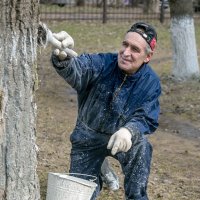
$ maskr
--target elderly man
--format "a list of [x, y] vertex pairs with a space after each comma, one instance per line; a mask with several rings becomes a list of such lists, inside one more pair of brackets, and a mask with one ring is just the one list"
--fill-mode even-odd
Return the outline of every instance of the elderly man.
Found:
[[[161, 88], [159, 79], [148, 63], [151, 59], [156, 45], [157, 37], [156, 31], [151, 25], [141, 22], [133, 25], [126, 33], [120, 49], [118, 53], [108, 53], [86, 54], [76, 57], [71, 57], [64, 52], [56, 49], [52, 55], [52, 62], [58, 74], [64, 78], [77, 92], [78, 104], [78, 115], [76, 125], [70, 138], [72, 144], [70, 173], [79, 173], [92, 175], [98, 177], [97, 182], [99, 186], [91, 199], [96, 199], [102, 186], [101, 173], [101, 166], [106, 157], [110, 156], [118, 160], [121, 165], [124, 176], [124, 182], [125, 196], [126, 200], [147, 200], [147, 186], [150, 170], [150, 166], [152, 154], [152, 146], [148, 141], [146, 135], [153, 133], [158, 126], [159, 108], [159, 97], [161, 93]], [[67, 37], [63, 39], [63, 49], [70, 46], [73, 43]], [[59, 32], [55, 37], [60, 40]]]

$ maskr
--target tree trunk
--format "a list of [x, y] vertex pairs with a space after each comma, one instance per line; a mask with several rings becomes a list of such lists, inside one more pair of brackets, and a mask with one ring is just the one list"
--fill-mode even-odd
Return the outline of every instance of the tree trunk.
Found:
[[148, 14], [149, 13], [149, 9], [150, 3], [151, 0], [145, 0], [143, 3], [143, 12], [144, 14]]
[[172, 73], [176, 78], [181, 79], [189, 79], [193, 77], [198, 77], [199, 75], [199, 68], [195, 36], [195, 30], [194, 26], [193, 13], [192, 1], [184, 0], [170, 0], [171, 23], [171, 33], [173, 48], [173, 54], [174, 64], [172, 69]]
[[85, 0], [77, 0], [76, 3], [77, 6], [84, 6], [85, 4]]
[[36, 172], [37, 161], [36, 134], [36, 106], [34, 100], [34, 94], [37, 74], [36, 73], [36, 58], [38, 17], [38, 0], [1, 0], [0, 7], [1, 18], [0, 19], [0, 101], [0, 109], [1, 114], [0, 125], [0, 199], [13, 200], [35, 200], [40, 199], [38, 178]]

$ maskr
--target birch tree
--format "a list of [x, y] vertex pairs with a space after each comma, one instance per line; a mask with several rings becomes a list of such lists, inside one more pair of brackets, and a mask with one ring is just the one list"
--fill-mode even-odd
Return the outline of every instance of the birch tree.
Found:
[[36, 136], [36, 119], [36, 106], [34, 100], [34, 95], [36, 84], [36, 58], [37, 38], [38, 16], [38, 0], [1, 0], [0, 5], [0, 81], [0, 164], [0, 199], [13, 200], [33, 200], [40, 199], [38, 178], [36, 172], [37, 159]]
[[184, 0], [170, 0], [170, 4], [171, 24], [171, 35], [173, 47], [173, 56], [174, 64], [172, 69], [172, 73], [176, 78], [181, 79], [189, 79], [193, 77], [199, 77], [199, 66], [197, 52], [195, 36], [195, 31], [193, 15], [193, 8], [192, 1]]

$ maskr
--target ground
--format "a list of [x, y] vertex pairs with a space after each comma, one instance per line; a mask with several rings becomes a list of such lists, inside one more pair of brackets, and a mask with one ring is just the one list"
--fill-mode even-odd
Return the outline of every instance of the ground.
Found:
[[[161, 106], [160, 125], [157, 131], [149, 137], [154, 149], [151, 170], [148, 187], [149, 200], [196, 200], [200, 199], [200, 175], [199, 171], [200, 167], [200, 86], [200, 80], [193, 80], [185, 82], [176, 81], [173, 77], [167, 74], [160, 75], [163, 91], [162, 95], [160, 99]], [[47, 176], [48, 172], [56, 172], [63, 173], [68, 172], [70, 162], [69, 157], [71, 145], [69, 141], [69, 137], [75, 123], [77, 112], [77, 103], [75, 91], [68, 86], [55, 72], [47, 58], [44, 58], [39, 55], [39, 65], [38, 69], [39, 81], [39, 86], [36, 94], [37, 110], [37, 145], [39, 146], [38, 161], [38, 174], [40, 181], [42, 200], [45, 199], [46, 192]], [[98, 200], [123, 200], [123, 176], [118, 162], [111, 159], [110, 160], [120, 179], [120, 189], [114, 193], [104, 187]], [[163, 55], [157, 56], [152, 64], [163, 61]]]

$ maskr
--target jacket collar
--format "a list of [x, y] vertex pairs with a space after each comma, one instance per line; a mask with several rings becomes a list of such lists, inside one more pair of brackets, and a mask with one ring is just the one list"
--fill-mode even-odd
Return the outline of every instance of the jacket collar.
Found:
[[[148, 64], [144, 63], [138, 70], [137, 72], [131, 75], [128, 75], [126, 79], [128, 80], [126, 81], [134, 81], [138, 79], [143, 75], [146, 70], [146, 69], [148, 66]], [[118, 67], [118, 68], [120, 79], [123, 79], [126, 74]]]

